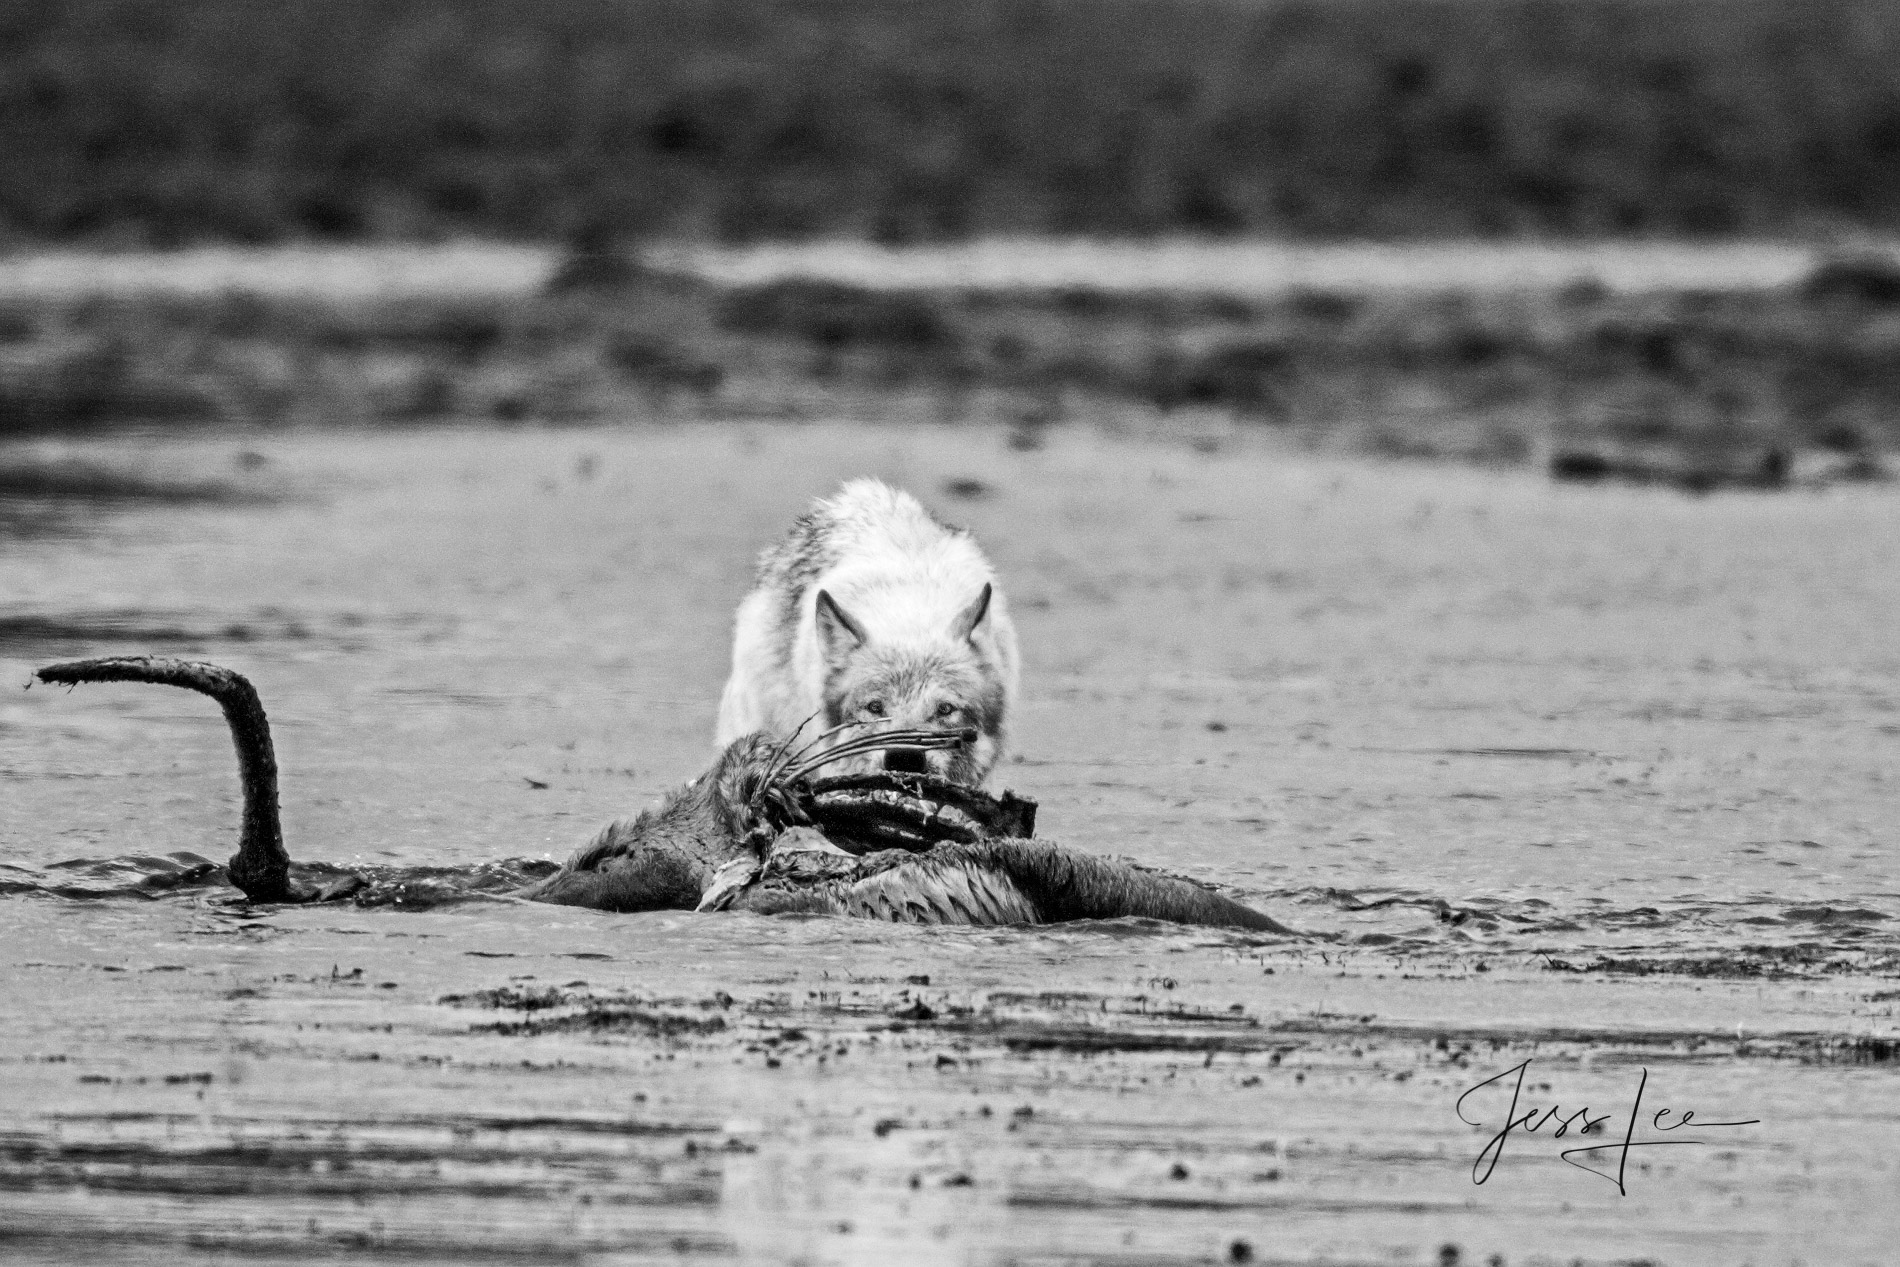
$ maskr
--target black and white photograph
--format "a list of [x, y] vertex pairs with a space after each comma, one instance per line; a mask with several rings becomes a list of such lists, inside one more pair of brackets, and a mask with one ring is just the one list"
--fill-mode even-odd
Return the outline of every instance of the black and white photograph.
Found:
[[1900, 1260], [1900, 6], [1888, 0], [0, 0], [0, 1261], [25, 1267], [131, 1264], [692, 1267], [1884, 1267]]

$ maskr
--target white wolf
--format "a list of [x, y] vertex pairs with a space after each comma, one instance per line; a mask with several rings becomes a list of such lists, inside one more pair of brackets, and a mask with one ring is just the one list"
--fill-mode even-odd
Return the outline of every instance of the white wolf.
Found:
[[1016, 637], [993, 569], [968, 533], [939, 523], [910, 495], [874, 479], [858, 479], [813, 505], [783, 540], [761, 553], [754, 589], [742, 600], [736, 616], [732, 672], [723, 693], [715, 738], [722, 746], [752, 731], [813, 736], [851, 721], [865, 724], [829, 742], [874, 728], [974, 728], [977, 739], [959, 749], [924, 752], [906, 749], [838, 764], [832, 773], [876, 767], [929, 771], [967, 785], [982, 782], [1001, 755], [1019, 678]]

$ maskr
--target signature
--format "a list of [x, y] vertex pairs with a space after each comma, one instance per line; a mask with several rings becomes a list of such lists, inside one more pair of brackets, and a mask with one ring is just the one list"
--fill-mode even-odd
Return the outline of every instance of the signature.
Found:
[[[1525, 1076], [1532, 1062], [1530, 1058], [1465, 1090], [1455, 1103], [1459, 1118], [1471, 1126], [1487, 1125], [1486, 1120], [1469, 1117], [1465, 1111], [1466, 1101], [1488, 1088], [1510, 1086], [1510, 1102], [1503, 1126], [1489, 1139], [1473, 1163], [1473, 1184], [1482, 1185], [1491, 1177], [1514, 1131], [1531, 1136], [1554, 1126], [1549, 1135], [1556, 1140], [1577, 1136], [1603, 1136], [1616, 1115], [1608, 1112], [1594, 1115], [1588, 1105], [1566, 1113], [1560, 1105], [1521, 1109]], [[1625, 1178], [1630, 1150], [1658, 1146], [1707, 1144], [1707, 1140], [1687, 1138], [1650, 1139], [1638, 1138], [1638, 1126], [1648, 1079], [1646, 1066], [1641, 1074], [1620, 1141], [1565, 1148], [1559, 1155], [1566, 1163], [1611, 1182], [1626, 1196]], [[1710, 1121], [1698, 1119], [1694, 1111], [1666, 1107], [1653, 1111], [1648, 1127], [1656, 1133], [1756, 1125], [1761, 1119]], [[1614, 1154], [1617, 1163], [1614, 1175], [1578, 1160], [1604, 1153]]]

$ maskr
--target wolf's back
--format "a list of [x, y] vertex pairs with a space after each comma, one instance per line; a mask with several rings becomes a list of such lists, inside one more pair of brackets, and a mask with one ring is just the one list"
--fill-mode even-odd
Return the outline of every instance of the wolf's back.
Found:
[[900, 556], [925, 552], [940, 545], [945, 537], [963, 537], [968, 535], [933, 518], [912, 495], [870, 477], [847, 482], [834, 496], [817, 501], [809, 511], [796, 520], [784, 538], [767, 547], [759, 557], [755, 584], [795, 598], [813, 588], [819, 577], [851, 556], [868, 554]]

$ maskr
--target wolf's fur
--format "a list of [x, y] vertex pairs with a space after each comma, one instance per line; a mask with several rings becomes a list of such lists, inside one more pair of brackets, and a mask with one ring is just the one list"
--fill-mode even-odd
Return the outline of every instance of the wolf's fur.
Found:
[[[722, 698], [715, 741], [722, 746], [754, 730], [784, 736], [804, 725], [811, 736], [848, 722], [903, 728], [976, 729], [978, 740], [960, 750], [927, 753], [923, 759], [935, 773], [964, 783], [981, 783], [1002, 754], [1018, 681], [1017, 639], [994, 570], [968, 534], [935, 521], [912, 496], [875, 480], [861, 478], [818, 503], [760, 557], [755, 587], [740, 604], [736, 617], [732, 672]], [[875, 766], [883, 759], [869, 756], [854, 763], [859, 770]], [[831, 774], [854, 768], [843, 761]]]

